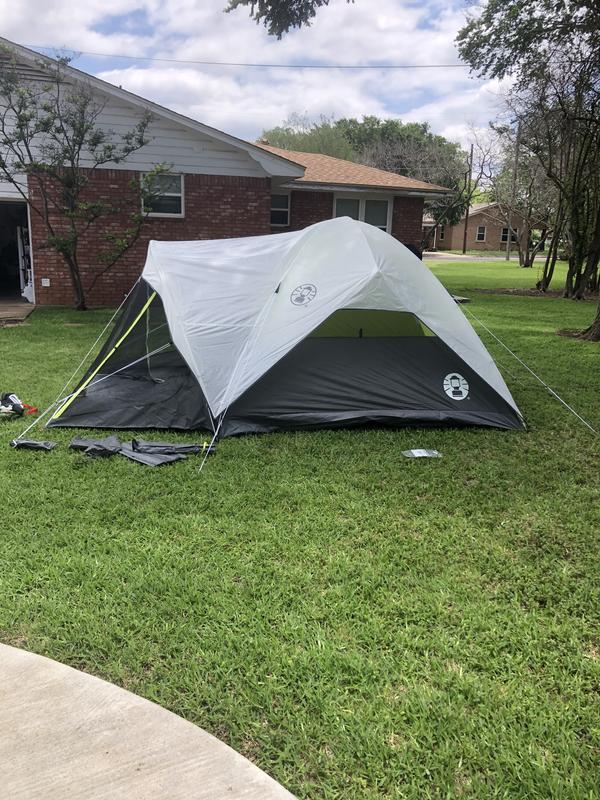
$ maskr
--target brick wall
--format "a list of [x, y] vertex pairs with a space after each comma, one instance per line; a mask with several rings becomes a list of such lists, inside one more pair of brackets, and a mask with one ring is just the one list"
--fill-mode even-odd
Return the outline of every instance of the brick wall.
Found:
[[[290, 203], [290, 228], [274, 228], [273, 231], [290, 230], [298, 230], [318, 222], [332, 218], [334, 193], [323, 191], [292, 191]], [[420, 198], [395, 197], [392, 218], [392, 235], [404, 244], [410, 244], [420, 248], [422, 230], [422, 223], [424, 200]]]
[[333, 217], [333, 192], [307, 191], [292, 191], [290, 203], [290, 227], [282, 230], [299, 230], [316, 223]]
[[[87, 300], [90, 306], [117, 305], [139, 276], [144, 264], [149, 240], [188, 240], [270, 234], [270, 180], [249, 177], [196, 175], [187, 174], [184, 178], [185, 218], [148, 218], [138, 241], [115, 265], [108, 273], [98, 280]], [[44, 224], [32, 208], [31, 217], [31, 235], [33, 251], [36, 299], [37, 304], [73, 304], [73, 293], [69, 272], [60, 255], [46, 246], [47, 234]], [[101, 170], [96, 174], [87, 194], [92, 199], [122, 197], [128, 209], [139, 209], [139, 196], [131, 186], [131, 182], [139, 177], [139, 173], [120, 170]], [[81, 240], [80, 259], [84, 283], [87, 288], [103, 263], [97, 258], [104, 247], [100, 225]], [[122, 231], [131, 224], [128, 211], [124, 210], [121, 215], [105, 219], [102, 225], [104, 231]], [[29, 191], [34, 206], [39, 199], [34, 185], [30, 179]], [[42, 277], [50, 279], [50, 287], [41, 286]], [[53, 223], [60, 229], [60, 221], [54, 217]]]
[[[129, 213], [139, 208], [139, 195], [130, 184], [140, 178], [137, 172], [119, 170], [101, 170], [96, 173], [87, 193], [89, 200], [122, 198], [124, 207], [123, 214], [107, 218], [80, 241], [80, 263], [89, 306], [113, 306], [119, 303], [138, 277], [144, 265], [149, 240], [189, 240], [270, 234], [270, 180], [250, 177], [191, 175], [184, 175], [184, 194], [185, 214], [184, 218], [148, 218], [139, 239], [106, 274], [99, 278], [91, 290], [92, 280], [104, 267], [99, 255], [106, 247], [102, 236], [109, 231], [120, 233], [131, 224]], [[70, 305], [73, 301], [73, 292], [69, 271], [60, 255], [47, 246], [47, 231], [39, 217], [32, 209], [31, 224], [36, 300], [37, 304]], [[298, 230], [333, 216], [333, 191], [293, 191], [291, 195], [290, 228], [276, 230]], [[423, 199], [395, 197], [392, 220], [392, 234], [404, 244], [420, 246]], [[40, 201], [34, 184], [30, 178], [29, 192], [34, 206]], [[42, 279], [50, 279], [50, 287], [42, 287]], [[53, 218], [55, 229], [61, 229], [60, 220]]]
[[422, 238], [422, 226], [424, 202], [424, 198], [395, 197], [392, 218], [392, 235], [405, 245], [411, 245], [420, 250]]
[[[502, 229], [508, 226], [506, 220], [499, 210], [493, 208], [488, 211], [470, 214], [467, 226], [467, 250], [497, 251], [506, 249], [506, 243], [501, 240]], [[446, 227], [444, 240], [440, 241], [438, 235], [437, 242], [437, 248], [441, 250], [462, 249], [464, 233], [464, 220], [457, 225]], [[515, 212], [512, 219], [512, 225], [522, 232], [525, 224], [524, 219]], [[486, 227], [486, 242], [476, 242], [477, 229], [480, 225]], [[518, 250], [517, 243], [512, 243], [511, 250]]]

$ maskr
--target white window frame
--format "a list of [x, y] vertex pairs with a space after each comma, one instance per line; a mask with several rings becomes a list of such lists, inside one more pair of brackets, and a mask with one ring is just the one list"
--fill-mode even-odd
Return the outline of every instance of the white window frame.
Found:
[[375, 200], [386, 201], [388, 205], [388, 210], [386, 228], [386, 233], [391, 233], [394, 201], [394, 196], [373, 194], [365, 195], [358, 195], [355, 193], [342, 193], [335, 193], [333, 203], [333, 218], [336, 218], [337, 200], [348, 200], [350, 199], [359, 201], [359, 221], [364, 221], [365, 215], [366, 202], [370, 200]]
[[[183, 173], [163, 173], [172, 177], [176, 176], [180, 178], [180, 193], [167, 192], [162, 194], [162, 196], [172, 196], [181, 197], [181, 213], [154, 212], [146, 212], [144, 208], [143, 197], [141, 201], [142, 209], [142, 213], [149, 218], [161, 218], [180, 219], [185, 217], [185, 177]], [[142, 178], [143, 179], [149, 174], [147, 173], [143, 173]]]
[[[501, 233], [501, 243], [504, 244], [508, 243], [509, 237], [510, 234], [511, 245], [517, 243], [518, 239], [518, 229], [513, 229], [514, 231], [511, 235], [509, 227], [503, 227]], [[505, 230], [506, 232], [506, 239], [505, 236]]]
[[270, 222], [271, 227], [278, 228], [290, 227], [291, 213], [291, 191], [280, 190], [282, 191], [271, 191], [271, 200], [270, 215], [272, 211], [284, 211], [281, 208], [277, 209], [273, 208], [272, 203], [272, 198], [274, 195], [283, 196], [287, 196], [288, 200], [287, 215], [287, 222], [284, 224], [279, 224]]
[[443, 224], [442, 223], [439, 227], [439, 240], [442, 241], [445, 239], [445, 227], [447, 227]]
[[[483, 225], [478, 225], [477, 228], [476, 233], [476, 237], [475, 242], [478, 243], [484, 243], [486, 242], [487, 234], [487, 226]], [[483, 229], [483, 238], [479, 238], [481, 229]]]

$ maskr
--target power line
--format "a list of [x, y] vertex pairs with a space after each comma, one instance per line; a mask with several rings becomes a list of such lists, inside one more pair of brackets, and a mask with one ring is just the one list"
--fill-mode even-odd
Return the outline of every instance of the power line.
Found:
[[[75, 55], [82, 55], [139, 61], [153, 61], [169, 63], [188, 64], [203, 66], [213, 66], [255, 68], [340, 70], [390, 70], [468, 68], [467, 64], [376, 64], [360, 65], [344, 64], [340, 65], [328, 64], [291, 64], [230, 62], [178, 59], [149, 56], [137, 56], [73, 50], [67, 49]], [[46, 46], [34, 45], [26, 45], [32, 49], [49, 50], [63, 49]]]

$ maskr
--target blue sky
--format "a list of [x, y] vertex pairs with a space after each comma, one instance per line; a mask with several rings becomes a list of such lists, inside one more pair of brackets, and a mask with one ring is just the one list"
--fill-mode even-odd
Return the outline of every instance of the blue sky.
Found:
[[[255, 138], [264, 129], [281, 123], [294, 111], [315, 120], [322, 116], [361, 116], [366, 114], [429, 122], [433, 130], [464, 143], [471, 127], [483, 127], [497, 114], [500, 87], [496, 83], [474, 79], [465, 68], [354, 71], [298, 69], [259, 69], [205, 66], [149, 58], [297, 64], [459, 64], [454, 39], [466, 16], [465, 0], [422, 0], [357, 0], [353, 6], [337, 0], [321, 10], [311, 28], [293, 32], [278, 42], [250, 19], [245, 8], [224, 15], [225, 0], [86, 0], [85, 5], [66, 0], [24, 0], [18, 5], [12, 0], [1, 0], [4, 37], [25, 45], [76, 51], [75, 66], [202, 121], [245, 138]], [[109, 53], [128, 58], [91, 56], [87, 53]]]

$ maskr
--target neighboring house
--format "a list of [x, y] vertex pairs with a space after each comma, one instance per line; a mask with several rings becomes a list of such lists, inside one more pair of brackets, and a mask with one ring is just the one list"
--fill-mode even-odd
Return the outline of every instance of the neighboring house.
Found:
[[[170, 165], [170, 174], [164, 178], [164, 194], [152, 203], [155, 210], [148, 218], [139, 240], [96, 285], [87, 298], [90, 305], [113, 305], [119, 302], [141, 273], [149, 239], [178, 240], [239, 237], [296, 229], [338, 215], [348, 215], [374, 223], [408, 245], [419, 247], [424, 199], [447, 191], [439, 187], [326, 156], [295, 153], [252, 144], [188, 118], [73, 68], [67, 69], [71, 80], [85, 82], [104, 105], [99, 125], [119, 133], [131, 130], [146, 109], [154, 116], [148, 133], [150, 142], [125, 162], [100, 168], [89, 187], [89, 199], [118, 193], [121, 197], [130, 197], [133, 207], [141, 200], [131, 186], [158, 162]], [[46, 226], [10, 185], [0, 183], [0, 295], [22, 295], [36, 304], [70, 304], [73, 299], [70, 276], [61, 256], [46, 245]], [[84, 239], [82, 266], [84, 285], [88, 287], [98, 267], [97, 259], [102, 229]], [[37, 72], [40, 81], [45, 79], [37, 64], [52, 60], [1, 38], [0, 42], [14, 51], [19, 64], [30, 77]], [[36, 201], [35, 190], [30, 180], [28, 191], [32, 202]], [[9, 255], [3, 259], [2, 246]], [[123, 227], [129, 223], [124, 214]]]
[[[471, 205], [467, 227], [467, 250], [494, 251], [506, 250], [509, 232], [508, 223], [508, 209], [497, 203], [485, 203]], [[439, 250], [461, 250], [463, 246], [465, 219], [464, 215], [459, 223], [453, 226], [435, 225], [432, 218], [425, 214], [423, 221], [423, 241], [427, 237], [433, 227], [435, 227], [433, 235], [429, 236], [428, 248]], [[516, 211], [511, 214], [511, 226], [517, 234], [524, 229], [525, 222], [522, 216]], [[518, 249], [514, 232], [511, 243], [511, 250]]]

